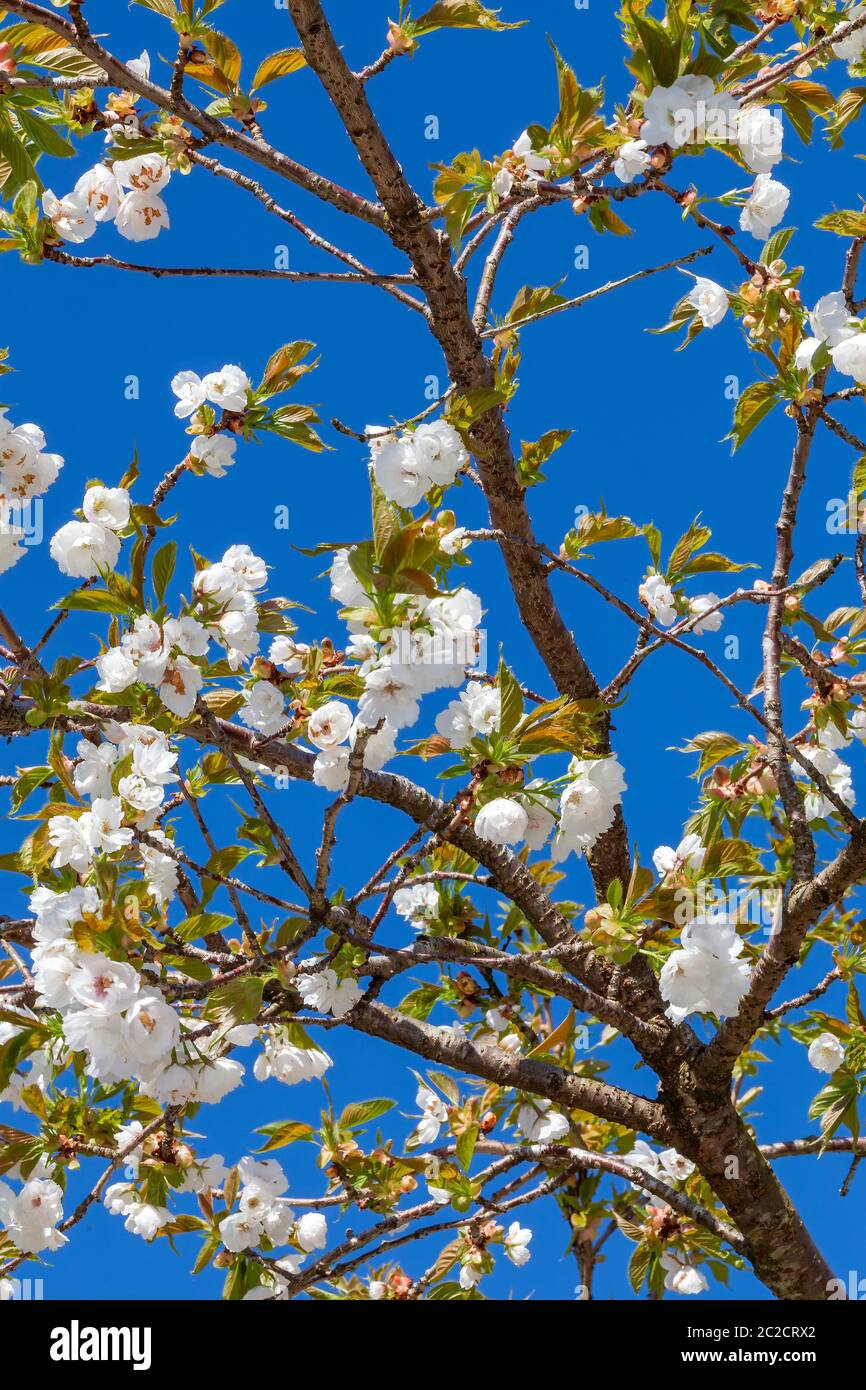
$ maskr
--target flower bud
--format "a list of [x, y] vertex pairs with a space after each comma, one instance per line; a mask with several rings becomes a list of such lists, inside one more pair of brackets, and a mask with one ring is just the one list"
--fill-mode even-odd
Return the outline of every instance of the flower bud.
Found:
[[413, 47], [412, 40], [398, 24], [391, 22], [387, 32], [387, 42], [389, 47], [395, 55], [401, 56], [411, 52]]

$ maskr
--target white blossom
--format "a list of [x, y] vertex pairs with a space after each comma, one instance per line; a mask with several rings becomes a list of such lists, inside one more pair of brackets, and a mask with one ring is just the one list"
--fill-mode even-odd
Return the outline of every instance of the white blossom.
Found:
[[96, 223], [112, 221], [116, 218], [121, 193], [121, 189], [114, 171], [102, 164], [97, 164], [78, 179], [71, 196], [76, 202], [80, 200], [92, 215]]
[[808, 1060], [812, 1067], [819, 1071], [830, 1074], [836, 1071], [843, 1065], [845, 1058], [845, 1049], [839, 1039], [829, 1032], [822, 1032], [813, 1040], [808, 1049]]
[[790, 199], [790, 190], [782, 183], [772, 178], [767, 173], [759, 173], [756, 179], [748, 200], [742, 210], [739, 224], [742, 230], [750, 232], [759, 240], [766, 241], [774, 229], [784, 218]]
[[[836, 56], [852, 65], [858, 63], [866, 52], [866, 26], [861, 28], [841, 38], [832, 45], [832, 51]], [[866, 13], [866, 5], [858, 4], [840, 18], [841, 22], [838, 27], [846, 27], [852, 22], [862, 18]]]
[[324, 1249], [327, 1243], [327, 1219], [322, 1213], [312, 1211], [303, 1214], [296, 1224], [296, 1238], [298, 1243], [304, 1251], [309, 1252], [319, 1249]]
[[307, 738], [317, 749], [324, 751], [329, 751], [346, 742], [353, 724], [353, 714], [344, 702], [332, 700], [317, 708], [310, 717], [307, 726]]
[[513, 845], [522, 842], [528, 825], [528, 815], [523, 805], [515, 799], [505, 798], [496, 798], [481, 808], [475, 819], [475, 832], [482, 838], [500, 845]]
[[226, 471], [235, 461], [237, 441], [232, 434], [197, 435], [190, 446], [190, 453], [211, 477], [220, 478], [226, 476]]
[[686, 298], [686, 302], [695, 308], [704, 327], [711, 328], [717, 326], [724, 318], [729, 306], [728, 295], [720, 285], [705, 277], [696, 277], [695, 284], [691, 292]]
[[120, 531], [128, 524], [130, 515], [130, 499], [126, 488], [107, 488], [96, 484], [86, 491], [83, 502], [83, 511], [87, 521], [96, 525], [100, 525], [112, 531]]
[[532, 1231], [528, 1228], [522, 1228], [517, 1220], [510, 1224], [504, 1240], [504, 1251], [509, 1260], [517, 1267], [522, 1267], [530, 1260], [529, 1244], [532, 1239]]
[[652, 856], [657, 873], [662, 876], [685, 869], [689, 872], [696, 872], [703, 864], [706, 853], [699, 834], [693, 833], [684, 836], [675, 849], [664, 845], [657, 847]]
[[696, 636], [717, 631], [721, 628], [723, 619], [721, 610], [710, 612], [720, 601], [719, 596], [712, 592], [695, 596], [690, 599], [688, 605], [689, 616], [693, 619], [697, 617], [699, 621], [692, 623], [692, 630]]
[[350, 563], [348, 549], [340, 549], [335, 552], [330, 571], [331, 588], [330, 597], [344, 607], [364, 606], [370, 602]]
[[550, 160], [545, 156], [533, 150], [531, 137], [528, 130], [524, 130], [515, 142], [512, 148], [515, 155], [523, 162], [529, 176], [537, 178], [546, 175], [550, 170]]
[[421, 500], [429, 486], [429, 479], [413, 447], [411, 438], [404, 436], [400, 439], [392, 438], [376, 447], [372, 452], [374, 476], [385, 497], [403, 507], [412, 508]]
[[192, 371], [186, 370], [176, 373], [171, 382], [171, 390], [177, 398], [177, 402], [174, 408], [175, 415], [180, 419], [187, 419], [205, 403], [206, 397], [202, 381], [198, 374]]
[[752, 106], [739, 111], [737, 122], [737, 137], [741, 154], [751, 169], [760, 175], [767, 175], [782, 158], [782, 148], [784, 129], [778, 116], [765, 109]]
[[567, 1117], [556, 1111], [552, 1111], [552, 1101], [535, 1097], [532, 1101], [523, 1103], [518, 1110], [517, 1125], [527, 1140], [533, 1143], [556, 1143], [568, 1134], [570, 1126]]
[[415, 1130], [415, 1141], [422, 1145], [429, 1145], [436, 1142], [442, 1125], [447, 1124], [448, 1114], [446, 1106], [439, 1096], [426, 1085], [420, 1084], [416, 1096], [416, 1102], [421, 1112], [421, 1118]]
[[167, 709], [181, 718], [187, 718], [194, 709], [197, 696], [203, 684], [203, 677], [200, 668], [182, 654], [171, 660], [168, 664], [158, 691], [160, 699]]
[[113, 570], [120, 552], [120, 540], [114, 532], [101, 525], [73, 520], [61, 527], [53, 536], [50, 543], [50, 553], [64, 575], [75, 578], [96, 578], [102, 570]]
[[397, 913], [406, 919], [415, 927], [422, 928], [430, 921], [435, 920], [439, 912], [439, 896], [434, 883], [419, 883], [398, 889], [393, 896], [393, 905]]
[[831, 355], [835, 368], [844, 375], [851, 376], [859, 385], [866, 385], [866, 332], [860, 332], [843, 341], [831, 349]]
[[277, 687], [267, 681], [259, 680], [243, 692], [245, 705], [238, 715], [242, 723], [266, 736], [276, 733], [286, 721], [284, 697]]
[[650, 166], [650, 157], [648, 144], [644, 138], [626, 141], [618, 150], [614, 165], [614, 172], [617, 178], [624, 184], [630, 184], [637, 177], [645, 172]]
[[45, 215], [52, 223], [57, 234], [65, 241], [72, 244], [81, 244], [95, 233], [97, 222], [95, 212], [86, 195], [76, 192], [59, 199], [50, 189], [46, 189], [42, 196], [42, 205]]
[[719, 916], [710, 918], [696, 918], [684, 927], [681, 934], [681, 947], [670, 955], [661, 970], [660, 979], [661, 994], [668, 1006], [667, 1014], [676, 1023], [693, 1013], [711, 1013], [722, 1019], [735, 1014], [749, 985], [750, 971], [748, 963], [739, 959], [744, 943], [737, 933], [736, 926], [725, 918]]
[[402, 665], [386, 664], [369, 672], [365, 678], [365, 690], [359, 701], [358, 712], [361, 721], [368, 727], [375, 727], [383, 718], [395, 729], [411, 726], [417, 721], [419, 713], [418, 697], [419, 693], [414, 669]]
[[115, 161], [113, 171], [121, 186], [136, 193], [159, 193], [167, 186], [171, 176], [171, 170], [164, 156], [157, 152], [149, 152], [129, 159]]
[[673, 1252], [666, 1252], [661, 1257], [661, 1266], [666, 1271], [665, 1288], [684, 1295], [698, 1295], [709, 1288], [709, 1284], [702, 1272], [684, 1258]]
[[590, 848], [613, 824], [622, 793], [626, 788], [623, 768], [614, 756], [595, 759], [572, 759], [569, 769], [570, 779], [560, 796], [560, 825], [553, 842], [552, 857], [559, 863], [571, 853], [580, 854]]
[[313, 784], [329, 791], [337, 793], [344, 791], [348, 785], [350, 772], [349, 767], [350, 751], [348, 747], [339, 747], [317, 753], [313, 767]]
[[89, 1011], [97, 1011], [103, 1014], [116, 1014], [122, 1012], [133, 1004], [139, 991], [139, 976], [133, 966], [125, 962], [115, 961], [103, 955], [82, 953], [68, 983], [69, 993], [75, 1001]]
[[149, 190], [127, 193], [122, 199], [117, 212], [116, 223], [117, 230], [125, 239], [135, 242], [143, 242], [155, 239], [162, 230], [170, 228], [170, 221], [167, 207], [159, 195]]
[[652, 617], [663, 627], [670, 627], [676, 620], [678, 615], [675, 606], [675, 595], [662, 574], [653, 572], [648, 575], [639, 588], [639, 597], [648, 609]]
[[252, 389], [250, 379], [240, 367], [232, 364], [225, 364], [220, 371], [211, 373], [205, 376], [202, 382], [202, 388], [207, 400], [227, 411], [234, 413], [240, 413], [246, 409], [248, 392]]
[[841, 291], [832, 291], [818, 300], [809, 316], [809, 321], [815, 336], [833, 348], [852, 336], [857, 330], [850, 325], [851, 313], [845, 294]]

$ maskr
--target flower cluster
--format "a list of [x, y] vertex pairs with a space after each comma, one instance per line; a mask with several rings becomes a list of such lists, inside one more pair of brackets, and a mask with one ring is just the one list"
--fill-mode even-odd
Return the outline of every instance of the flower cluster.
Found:
[[445, 487], [453, 483], [457, 475], [468, 463], [468, 454], [457, 431], [443, 419], [429, 424], [422, 424], [410, 433], [399, 434], [377, 427], [367, 427], [371, 442], [371, 457], [374, 476], [385, 497], [403, 507], [412, 508], [434, 487]]
[[475, 735], [489, 735], [498, 728], [501, 714], [501, 698], [499, 689], [472, 679], [456, 701], [452, 701], [436, 718], [436, 731], [448, 740], [452, 748], [459, 749], [466, 747]]
[[686, 73], [669, 86], [655, 86], [644, 104], [644, 118], [640, 131], [641, 141], [650, 146], [666, 145], [674, 149], [693, 144], [737, 142], [742, 159], [756, 174], [768, 174], [782, 158], [783, 126], [778, 116], [760, 107], [740, 108], [738, 99], [731, 94], [716, 91], [709, 77]]
[[97, 577], [101, 572], [113, 570], [120, 554], [121, 542], [120, 534], [130, 525], [130, 497], [124, 487], [108, 488], [96, 484], [87, 489], [82, 506], [83, 520], [69, 521], [55, 533], [50, 542], [50, 553], [63, 574], [73, 578], [91, 579]]
[[0, 409], [0, 574], [12, 568], [23, 556], [22, 542], [25, 538], [25, 530], [14, 520], [25, 504], [45, 493], [57, 478], [64, 462], [61, 456], [45, 451], [46, 440], [43, 431], [31, 422], [16, 427], [8, 418], [5, 407]]
[[681, 1022], [692, 1013], [710, 1013], [722, 1018], [735, 1014], [749, 985], [750, 971], [748, 963], [740, 959], [744, 944], [737, 932], [736, 925], [723, 916], [713, 916], [706, 918], [696, 917], [683, 928], [681, 935], [681, 949], [674, 951], [665, 962], [660, 975], [661, 994], [668, 1006], [666, 1013], [675, 1022]]
[[673, 589], [663, 575], [652, 570], [639, 587], [639, 597], [656, 623], [665, 628], [670, 627], [681, 618], [689, 621], [691, 631], [698, 635], [718, 631], [722, 624], [722, 613], [717, 607], [721, 601], [718, 595], [712, 592], [696, 595], [687, 600]]
[[497, 797], [483, 805], [475, 817], [475, 831], [482, 838], [499, 845], [517, 845], [525, 842], [530, 849], [541, 849], [555, 825], [551, 851], [554, 860], [559, 863], [572, 853], [579, 855], [588, 851], [613, 824], [622, 793], [626, 788], [623, 768], [614, 756], [595, 758], [571, 758], [567, 780], [560, 797], [558, 821], [549, 797], [537, 791], [532, 783], [517, 798]]
[[246, 373], [235, 364], [226, 364], [218, 371], [210, 373], [203, 378], [193, 371], [182, 371], [172, 378], [171, 388], [177, 399], [174, 412], [178, 419], [190, 420], [190, 431], [196, 433], [189, 450], [193, 466], [213, 477], [222, 478], [235, 460], [237, 439], [234, 433], [216, 427], [215, 410], [220, 410], [230, 417], [242, 415], [249, 405], [252, 384]]
[[796, 366], [810, 374], [829, 360], [842, 374], [851, 376], [861, 385], [866, 383], [866, 338], [861, 321], [854, 317], [845, 295], [842, 291], [834, 291], [820, 298], [809, 315], [809, 322], [812, 333], [800, 342], [795, 357]]
[[325, 1247], [327, 1239], [327, 1222], [325, 1216], [317, 1212], [307, 1212], [297, 1220], [288, 1200], [282, 1195], [288, 1190], [288, 1181], [279, 1163], [274, 1159], [257, 1160], [246, 1156], [237, 1166], [241, 1186], [238, 1209], [222, 1218], [219, 1228], [220, 1237], [227, 1250], [236, 1253], [265, 1244], [268, 1249], [295, 1242], [303, 1253], [280, 1263], [287, 1273], [296, 1274], [305, 1254]]
[[[859, 63], [866, 53], [866, 28], [861, 28], [840, 39], [832, 45], [832, 50], [835, 56], [847, 62], [852, 67]], [[841, 24], [848, 25], [866, 15], [866, 4], [857, 4], [841, 18]]]
[[7, 1182], [0, 1181], [0, 1224], [5, 1230], [6, 1235], [19, 1252], [26, 1254], [37, 1254], [43, 1250], [56, 1251], [67, 1243], [67, 1238], [57, 1227], [62, 1218], [62, 1188], [49, 1177], [38, 1175], [38, 1170], [23, 1183], [17, 1194]]
[[[800, 751], [817, 773], [821, 775], [834, 793], [847, 807], [853, 808], [856, 797], [850, 768], [832, 747], [824, 746], [804, 746]], [[810, 821], [824, 818], [834, 814], [835, 808], [833, 803], [818, 786], [807, 791], [804, 802], [806, 815]], [[802, 776], [807, 776], [804, 769], [797, 767], [796, 771]]]
[[170, 226], [168, 210], [161, 196], [171, 177], [171, 170], [163, 155], [151, 152], [108, 164], [97, 164], [81, 176], [70, 193], [60, 199], [48, 188], [42, 198], [43, 211], [60, 239], [69, 244], [80, 244], [92, 237], [101, 223], [114, 222], [120, 235], [134, 243], [152, 240]]
[[332, 700], [317, 708], [308, 720], [306, 737], [317, 751], [313, 771], [313, 784], [335, 792], [344, 792], [349, 782], [351, 754], [360, 735], [364, 737], [363, 762], [367, 770], [378, 771], [396, 754], [395, 729], [387, 717], [378, 729], [372, 730], [343, 702]]
[[316, 962], [301, 962], [301, 973], [295, 978], [294, 983], [306, 1007], [341, 1018], [351, 1011], [361, 998], [363, 991], [357, 980], [350, 976], [341, 980], [331, 967], [319, 968]]
[[328, 1054], [304, 1041], [304, 1046], [284, 1028], [269, 1028], [264, 1031], [263, 1051], [257, 1058], [253, 1069], [256, 1080], [265, 1081], [272, 1078], [287, 1085], [293, 1085], [307, 1080], [320, 1079], [332, 1065], [332, 1060]]
[[[141, 1091], [168, 1105], [194, 1100], [214, 1104], [243, 1081], [243, 1066], [221, 1055], [227, 1047], [250, 1043], [258, 1030], [235, 1027], [223, 1035], [204, 1030], [199, 1021], [182, 1018], [153, 983], [145, 980], [132, 963], [78, 947], [75, 926], [98, 920], [100, 905], [95, 888], [87, 886], [59, 892], [39, 887], [30, 898], [34, 917], [32, 963], [37, 1000], [60, 1014], [64, 1037], [71, 1050], [87, 1054], [87, 1074], [108, 1085], [134, 1077], [141, 1083]], [[115, 824], [120, 818], [120, 798], [115, 805], [95, 799], [92, 810], [74, 822], [71, 817], [54, 817], [78, 826], [86, 815], [100, 827], [101, 847], [123, 848], [132, 837], [132, 830]], [[71, 862], [66, 855], [75, 848], [70, 827], [53, 839], [61, 862]]]

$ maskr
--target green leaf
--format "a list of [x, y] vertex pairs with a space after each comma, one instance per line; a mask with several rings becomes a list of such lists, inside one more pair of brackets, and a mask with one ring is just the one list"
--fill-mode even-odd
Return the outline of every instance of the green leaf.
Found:
[[23, 133], [36, 147], [40, 152], [59, 158], [67, 158], [77, 154], [74, 146], [67, 140], [46, 120], [37, 113], [15, 106], [15, 117]]
[[52, 776], [52, 768], [48, 766], [39, 766], [22, 770], [12, 790], [11, 809], [14, 814], [34, 791]]
[[712, 533], [709, 527], [699, 525], [697, 517], [691, 524], [687, 531], [676, 543], [670, 557], [667, 570], [667, 576], [671, 582], [675, 582], [681, 575], [683, 568], [695, 552], [699, 550], [711, 537]]
[[521, 287], [503, 322], [507, 325], [519, 324], [528, 319], [533, 318], [543, 312], [566, 303], [566, 298], [557, 292], [562, 283], [561, 281], [552, 286], [533, 287], [528, 285]]
[[72, 592], [50, 607], [58, 609], [92, 611], [127, 616], [130, 612], [130, 604], [118, 595], [104, 589], [82, 588]]
[[797, 228], [781, 228], [767, 240], [761, 253], [760, 260], [761, 264], [768, 265], [782, 257]]
[[637, 14], [634, 10], [629, 10], [629, 17], [637, 33], [642, 48], [645, 53], [657, 85], [667, 87], [671, 86], [679, 75], [681, 56], [681, 45], [667, 29], [650, 16]]
[[261, 1007], [264, 982], [260, 977], [249, 975], [237, 979], [219, 987], [207, 997], [203, 1013], [206, 1018], [231, 1025], [249, 1023], [255, 1018]]
[[729, 436], [733, 441], [734, 450], [739, 449], [745, 440], [778, 403], [779, 399], [777, 382], [759, 381], [750, 384], [741, 394], [735, 406], [733, 427]]
[[681, 579], [701, 573], [720, 572], [734, 573], [757, 566], [752, 562], [737, 563], [720, 553], [704, 551], [690, 559], [682, 568], [678, 574]]
[[300, 377], [313, 369], [317, 363], [309, 363], [299, 367], [303, 358], [313, 350], [314, 344], [306, 340], [299, 340], [284, 345], [271, 355], [267, 363], [259, 392], [265, 387], [268, 394], [274, 394], [278, 391], [289, 389]]
[[456, 1141], [456, 1154], [459, 1162], [463, 1169], [468, 1172], [474, 1153], [480, 1130], [478, 1125], [474, 1124], [464, 1131]]
[[251, 90], [255, 91], [268, 83], [285, 76], [290, 75], [306, 66], [306, 58], [301, 48], [290, 48], [275, 52], [265, 59], [259, 66], [255, 74]]
[[736, 756], [745, 751], [747, 746], [728, 733], [717, 731], [708, 731], [695, 736], [677, 751], [685, 753], [699, 752], [701, 756], [695, 776], [700, 776], [715, 765], [729, 758]]
[[174, 572], [177, 555], [177, 542], [169, 541], [157, 550], [154, 556], [152, 566], [152, 580], [155, 593], [159, 603], [163, 602], [169, 584]]
[[856, 86], [844, 90], [837, 99], [834, 114], [828, 118], [826, 132], [831, 148], [837, 148], [843, 143], [842, 134], [849, 124], [858, 118], [866, 105], [866, 86]]
[[761, 873], [761, 866], [754, 846], [747, 841], [739, 839], [726, 839], [714, 842], [707, 850], [701, 872], [703, 876], [725, 878], [730, 876]]
[[596, 514], [588, 513], [581, 517], [577, 527], [567, 533], [564, 539], [564, 548], [568, 557], [574, 559], [580, 557], [591, 546], [597, 543], [637, 537], [644, 534], [645, 528], [637, 525], [628, 516], [610, 516], [603, 510]]
[[6, 192], [14, 192], [29, 181], [35, 181], [41, 189], [42, 185], [38, 177], [32, 158], [27, 151], [21, 138], [14, 130], [6, 113], [0, 109], [0, 157], [9, 169], [2, 186]]
[[526, 21], [507, 23], [498, 18], [500, 11], [490, 9], [478, 0], [440, 0], [416, 20], [407, 20], [402, 27], [413, 37], [431, 33], [442, 28], [465, 28], [498, 31], [520, 28]]
[[516, 728], [523, 716], [524, 706], [520, 685], [501, 658], [498, 673], [498, 686], [500, 694], [500, 705], [501, 709], [499, 725], [500, 731], [504, 734], [510, 733]]
[[235, 925], [235, 918], [227, 915], [207, 912], [200, 912], [191, 915], [180, 922], [174, 929], [174, 934], [184, 941], [190, 942], [211, 934], [227, 930]]
[[534, 443], [521, 442], [521, 457], [517, 462], [518, 474], [521, 484], [525, 487], [544, 481], [544, 476], [541, 469], [545, 462], [570, 439], [573, 432], [567, 429], [549, 430]]
[[277, 1149], [299, 1141], [312, 1141], [315, 1132], [310, 1125], [295, 1121], [272, 1122], [254, 1130], [253, 1132], [266, 1138], [266, 1143], [255, 1152], [263, 1153]]
[[653, 1247], [647, 1242], [637, 1245], [632, 1254], [628, 1268], [628, 1276], [630, 1284], [634, 1293], [638, 1294], [647, 1276], [653, 1257]]
[[861, 237], [866, 235], [866, 212], [858, 212], [851, 210], [841, 210], [825, 215], [814, 223], [816, 229], [829, 231], [844, 237]]
[[383, 1115], [393, 1109], [396, 1102], [387, 1098], [377, 1098], [366, 1101], [353, 1103], [346, 1106], [340, 1116], [339, 1123], [342, 1128], [357, 1128]]

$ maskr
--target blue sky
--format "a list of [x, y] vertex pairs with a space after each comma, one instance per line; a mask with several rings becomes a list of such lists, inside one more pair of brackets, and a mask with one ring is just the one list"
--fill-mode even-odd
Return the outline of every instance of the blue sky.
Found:
[[[9, 255], [3, 259], [4, 333], [16, 374], [2, 384], [14, 420], [36, 419], [67, 465], [45, 502], [46, 537], [70, 517], [90, 476], [116, 482], [137, 448], [142, 470], [140, 501], [185, 452], [185, 434], [173, 415], [169, 381], [179, 369], [206, 371], [237, 361], [256, 379], [272, 350], [297, 337], [315, 340], [323, 361], [296, 393], [354, 428], [423, 410], [426, 378], [443, 373], [439, 352], [420, 319], [372, 288], [231, 280], [149, 279], [111, 271], [25, 266]], [[566, 426], [575, 432], [531, 497], [537, 533], [556, 547], [580, 506], [657, 522], [669, 547], [700, 511], [714, 532], [713, 546], [769, 574], [778, 501], [788, 464], [789, 422], [774, 417], [732, 458], [727, 377], [749, 383], [756, 371], [731, 318], [677, 355], [672, 337], [652, 337], [687, 284], [673, 271], [524, 332], [520, 390], [508, 416], [516, 441]], [[605, 77], [609, 111], [629, 90], [613, 5], [553, 0], [526, 29], [504, 34], [440, 33], [424, 41], [416, 59], [396, 61], [370, 88], [375, 108], [415, 186], [429, 197], [432, 164], [476, 146], [489, 156], [507, 147], [527, 124], [555, 115], [555, 75], [545, 28], [586, 85]], [[369, 504], [363, 450], [327, 429], [332, 452], [316, 457], [274, 440], [244, 447], [226, 479], [185, 477], [174, 494], [182, 518], [174, 533], [213, 560], [235, 542], [247, 542], [272, 565], [270, 591], [302, 601], [317, 611], [300, 619], [302, 639], [340, 632], [316, 563], [291, 548], [366, 533]], [[691, 760], [671, 750], [702, 729], [751, 732], [721, 686], [683, 655], [666, 650], [644, 664], [615, 720], [615, 744], [630, 783], [624, 807], [631, 838], [646, 862], [657, 843], [675, 843], [698, 793]], [[565, 205], [524, 220], [497, 287], [493, 308], [503, 313], [520, 285], [564, 282], [569, 296], [708, 243], [665, 199], [642, 198], [624, 208], [633, 238], [599, 237]], [[331, 265], [242, 192], [199, 171], [173, 179], [166, 195], [173, 227], [155, 244], [129, 248], [108, 226], [84, 249], [164, 264], [270, 266], [283, 243], [295, 270]], [[46, 1297], [202, 1299], [217, 1295], [221, 1276], [211, 1271], [189, 1280], [195, 1244], [181, 1237], [177, 1256], [163, 1240], [148, 1248], [98, 1209], [44, 1272]], [[853, 140], [831, 157], [820, 143], [808, 153], [788, 125], [782, 177], [794, 190], [786, 224], [800, 227], [787, 259], [808, 266], [802, 291], [808, 303], [840, 284], [843, 243], [810, 225], [832, 206], [852, 206], [863, 179]], [[294, 157], [365, 193], [370, 191], [353, 152], [309, 71], [268, 88], [265, 133]], [[857, 1266], [864, 1184], [838, 1200], [845, 1159], [784, 1160], [780, 1174], [837, 1273]], [[235, 1161], [256, 1146], [252, 1128], [274, 1119], [316, 1120], [323, 1096], [316, 1085], [287, 1088], [250, 1081], [219, 1107], [200, 1111], [201, 1149]], [[405, 1114], [415, 1108], [410, 1058], [348, 1032], [329, 1035], [334, 1104], [390, 1093]], [[552, 1205], [525, 1213], [535, 1233], [532, 1262], [519, 1272], [503, 1261], [484, 1285], [489, 1296], [571, 1298], [577, 1277], [562, 1217]], [[768, 1142], [810, 1132], [806, 1110], [819, 1085], [802, 1048], [768, 1046], [776, 1064], [756, 1105], [759, 1136]], [[548, 690], [545, 674], [518, 626], [497, 553], [476, 544], [469, 581], [485, 600], [489, 652], [500, 646], [528, 686]], [[826, 535], [827, 499], [845, 495], [850, 461], [842, 444], [820, 436], [803, 499], [795, 571], [851, 542]], [[631, 626], [567, 578], [555, 585], [567, 621], [603, 682], [632, 650]], [[45, 544], [3, 579], [1, 604], [31, 641], [43, 632], [45, 610], [65, 590]], [[341, 829], [336, 874], [355, 885], [405, 830], [398, 815], [367, 805], [350, 808]], [[167, 79], [168, 26], [143, 10], [90, 0], [87, 15], [122, 57], [150, 49], [157, 81]], [[299, 215], [379, 268], [399, 266], [379, 235], [265, 175], [262, 180]], [[217, 17], [254, 64], [295, 38], [287, 13], [263, 1], [254, 7], [230, 0]], [[758, 674], [760, 613], [746, 604], [729, 612], [723, 633], [705, 638], [707, 649], [745, 690]], [[379, 54], [386, 8], [338, 0], [326, 8], [351, 63], [358, 68]], [[317, 843], [323, 794], [294, 786], [269, 798], [308, 864]], [[632, 602], [648, 559], [642, 541], [599, 548], [594, 571]], [[596, 1277], [598, 1297], [629, 1297], [624, 1268], [631, 1246], [616, 1236]], [[43, 163], [42, 176], [60, 194], [103, 152], [95, 135], [76, 161]], [[692, 169], [703, 191], [724, 192], [743, 178], [724, 156], [711, 154]], [[322, 1182], [301, 1145], [281, 1152], [296, 1195], [312, 1195]], [[101, 621], [87, 617], [66, 624], [62, 649], [92, 655]], [[652, 1091], [652, 1078], [619, 1049], [612, 1053], [610, 1078]], [[720, 247], [699, 268], [731, 288], [738, 283], [738, 266]], [[477, 497], [467, 486], [453, 495], [463, 525], [486, 521]], [[587, 870], [572, 859], [565, 893], [587, 903]], [[826, 590], [827, 606], [853, 600], [849, 567]], [[730, 1295], [758, 1299], [767, 1294], [748, 1273], [732, 1277]], [[227, 842], [232, 822], [213, 796], [206, 807]], [[792, 994], [829, 968], [817, 953]], [[739, 635], [741, 659], [725, 663], [723, 638]], [[3, 848], [19, 843], [27, 826], [5, 826]], [[289, 507], [290, 531], [274, 529], [275, 507]], [[575, 248], [589, 246], [589, 268], [574, 270]], [[42, 754], [18, 744], [10, 755], [38, 763]], [[411, 1251], [409, 1269], [423, 1269], [427, 1247]], [[510, 0], [504, 17], [520, 18], [530, 9]], [[438, 117], [439, 140], [424, 139], [430, 115]], [[139, 399], [126, 399], [127, 377], [139, 379]], [[189, 590], [182, 549], [176, 587]], [[406, 764], [406, 770], [433, 783], [431, 771]], [[854, 777], [866, 797], [857, 745]], [[393, 1130], [407, 1135], [413, 1121], [397, 1118]]]

